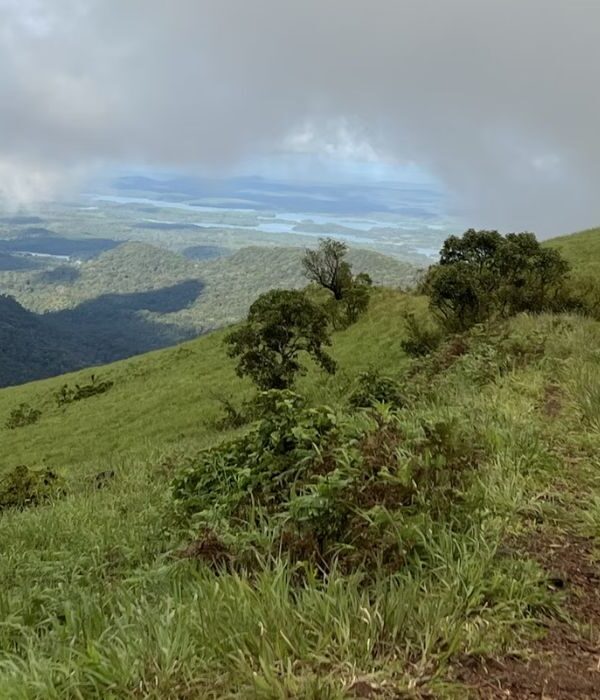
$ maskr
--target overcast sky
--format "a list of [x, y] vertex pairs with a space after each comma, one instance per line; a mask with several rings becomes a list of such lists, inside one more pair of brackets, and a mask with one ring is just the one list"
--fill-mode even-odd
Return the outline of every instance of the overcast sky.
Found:
[[0, 0], [0, 191], [12, 202], [54, 196], [105, 166], [198, 167], [223, 175], [254, 157], [264, 159], [278, 152], [325, 153], [329, 158], [417, 168], [442, 182], [471, 225], [514, 230], [530, 229], [546, 235], [600, 224], [600, 57], [600, 1], [591, 0]]

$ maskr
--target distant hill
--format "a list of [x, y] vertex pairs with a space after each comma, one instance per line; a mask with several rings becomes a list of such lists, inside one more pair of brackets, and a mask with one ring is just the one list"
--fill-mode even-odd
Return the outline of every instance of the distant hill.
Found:
[[[13, 363], [7, 361], [0, 369], [0, 385], [19, 383], [86, 366], [109, 362], [175, 344], [241, 319], [257, 296], [273, 288], [301, 288], [308, 283], [301, 270], [302, 249], [295, 248], [261, 247], [244, 248], [229, 256], [197, 261], [155, 246], [129, 241], [91, 260], [78, 263], [64, 262], [38, 267], [0, 271], [0, 291], [15, 296], [22, 314], [44, 339], [37, 343], [48, 351], [31, 363], [28, 372], [26, 354], [13, 376]], [[416, 270], [410, 265], [371, 251], [351, 250], [348, 257], [355, 270], [368, 272], [376, 284], [394, 287], [411, 285]], [[18, 327], [18, 317], [12, 323]]]

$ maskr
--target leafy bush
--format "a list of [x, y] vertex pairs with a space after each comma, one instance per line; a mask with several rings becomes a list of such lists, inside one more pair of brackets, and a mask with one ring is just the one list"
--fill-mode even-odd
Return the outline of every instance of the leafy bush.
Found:
[[64, 493], [62, 478], [54, 472], [48, 469], [37, 471], [31, 470], [22, 465], [16, 467], [0, 481], [0, 511], [10, 508], [22, 509], [42, 504], [52, 498]]
[[55, 398], [58, 406], [60, 406], [85, 399], [95, 395], [106, 393], [115, 383], [109, 380], [103, 381], [99, 381], [95, 375], [92, 375], [90, 383], [83, 385], [75, 384], [74, 388], [66, 384], [61, 387], [60, 391], [55, 394]]
[[243, 559], [251, 552], [267, 553], [284, 552], [294, 561], [310, 561], [327, 567], [335, 560], [342, 565], [356, 566], [368, 560], [398, 567], [413, 545], [411, 525], [425, 514], [446, 512], [456, 499], [464, 469], [474, 463], [475, 449], [453, 422], [432, 422], [426, 419], [403, 417], [383, 408], [342, 416], [328, 407], [307, 408], [300, 397], [289, 392], [268, 392], [262, 395], [264, 418], [245, 436], [204, 451], [182, 469], [173, 484], [173, 494], [180, 514], [202, 532], [204, 537], [216, 538], [223, 549]]
[[5, 424], [8, 429], [14, 429], [36, 423], [40, 418], [42, 414], [40, 410], [33, 408], [26, 403], [21, 403], [18, 407], [12, 410]]
[[449, 331], [463, 331], [495, 315], [508, 316], [524, 311], [538, 312], [572, 308], [573, 302], [569, 298], [566, 285], [569, 266], [557, 250], [542, 247], [532, 233], [509, 234], [504, 237], [496, 231], [476, 231], [471, 229], [461, 237], [451, 236], [445, 242], [440, 255], [440, 262], [429, 270], [422, 286], [430, 297], [431, 308]]
[[356, 408], [367, 408], [372, 407], [377, 403], [382, 403], [389, 404], [398, 408], [404, 406], [405, 400], [400, 385], [397, 381], [390, 377], [383, 375], [376, 369], [371, 369], [360, 374], [358, 379], [357, 386], [351, 395], [349, 401], [350, 405]]
[[405, 316], [405, 330], [406, 336], [401, 342], [401, 346], [406, 353], [413, 357], [419, 357], [427, 355], [434, 351], [440, 345], [442, 338], [442, 333], [440, 329], [420, 319], [412, 312], [408, 312]]

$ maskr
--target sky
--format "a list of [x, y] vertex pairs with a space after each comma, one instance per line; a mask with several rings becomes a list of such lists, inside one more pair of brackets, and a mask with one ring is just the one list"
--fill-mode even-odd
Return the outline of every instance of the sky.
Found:
[[219, 176], [259, 167], [285, 176], [309, 179], [344, 177], [401, 178], [438, 182], [448, 194], [450, 205], [475, 227], [536, 231], [542, 237], [600, 224], [600, 139], [597, 134], [600, 122], [600, 2], [596, 0], [0, 0], [0, 197], [9, 205], [63, 196], [100, 170], [127, 166], [208, 171]]

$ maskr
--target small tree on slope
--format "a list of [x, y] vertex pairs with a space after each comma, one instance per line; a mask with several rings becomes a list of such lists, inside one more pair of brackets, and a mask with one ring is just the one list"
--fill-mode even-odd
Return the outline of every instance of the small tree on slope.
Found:
[[257, 299], [250, 308], [247, 321], [227, 336], [228, 353], [231, 357], [238, 358], [237, 372], [239, 376], [249, 376], [261, 390], [276, 389], [286, 389], [292, 386], [297, 375], [305, 373], [306, 369], [300, 362], [301, 353], [306, 353], [327, 373], [335, 373], [336, 362], [322, 349], [330, 344], [326, 314], [321, 308], [309, 300], [302, 291], [272, 290]]

